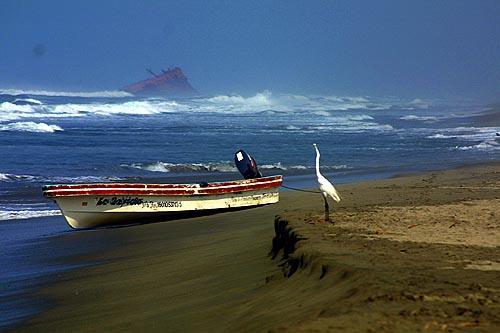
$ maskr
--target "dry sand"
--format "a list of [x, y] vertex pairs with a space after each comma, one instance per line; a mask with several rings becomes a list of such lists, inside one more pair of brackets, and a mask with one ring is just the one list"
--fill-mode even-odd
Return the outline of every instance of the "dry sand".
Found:
[[54, 305], [16, 329], [23, 331], [101, 331], [299, 332], [500, 332], [500, 162], [442, 172], [339, 186], [344, 201], [334, 207], [331, 216], [334, 224], [323, 223], [323, 200], [319, 194], [284, 192], [279, 204], [256, 209], [180, 221], [70, 234], [58, 240], [68, 246], [101, 243], [109, 244], [109, 249], [83, 257], [66, 258], [72, 263], [85, 259], [97, 260], [99, 264], [61, 275], [57, 282], [40, 290], [34, 297], [49, 298]]

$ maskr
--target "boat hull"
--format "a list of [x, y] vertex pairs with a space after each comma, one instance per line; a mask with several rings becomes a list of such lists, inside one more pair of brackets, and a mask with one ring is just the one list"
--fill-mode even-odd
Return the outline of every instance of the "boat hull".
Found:
[[218, 212], [256, 207], [275, 203], [279, 201], [279, 187], [281, 183], [281, 177], [272, 177], [259, 180], [246, 180], [234, 182], [205, 184], [201, 186], [197, 184], [177, 185], [149, 185], [143, 184], [144, 188], [129, 184], [123, 184], [53, 185], [46, 188], [44, 194], [56, 201], [67, 222], [72, 228], [81, 229], [118, 225], [165, 221], [182, 218], [213, 214]]
[[[238, 196], [222, 195], [208, 198], [190, 197], [175, 197], [153, 196], [143, 197], [137, 196], [132, 198], [128, 196], [94, 197], [90, 198], [86, 196], [65, 197], [57, 198], [56, 201], [69, 225], [74, 229], [90, 228], [120, 224], [130, 224], [171, 220], [186, 217], [198, 216], [206, 214], [211, 214], [225, 210], [247, 208], [275, 203], [279, 201], [279, 193], [262, 193], [257, 192]], [[125, 201], [138, 203], [121, 205]]]

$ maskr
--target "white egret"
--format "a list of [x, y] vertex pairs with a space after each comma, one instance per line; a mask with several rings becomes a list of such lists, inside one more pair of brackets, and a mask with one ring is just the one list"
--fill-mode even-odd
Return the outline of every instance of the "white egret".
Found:
[[329, 195], [335, 202], [340, 202], [340, 196], [337, 191], [329, 180], [324, 177], [320, 172], [320, 153], [316, 144], [314, 142], [313, 145], [316, 151], [316, 173], [319, 185], [319, 188], [324, 199], [325, 205], [325, 221], [328, 222], [330, 221], [329, 216], [329, 207], [327, 199]]

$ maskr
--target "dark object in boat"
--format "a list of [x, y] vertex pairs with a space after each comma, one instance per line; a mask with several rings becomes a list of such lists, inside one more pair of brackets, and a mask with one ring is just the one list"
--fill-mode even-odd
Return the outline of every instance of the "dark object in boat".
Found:
[[238, 150], [235, 154], [235, 163], [239, 171], [245, 179], [262, 178], [262, 175], [258, 169], [256, 161], [248, 154], [242, 150]]

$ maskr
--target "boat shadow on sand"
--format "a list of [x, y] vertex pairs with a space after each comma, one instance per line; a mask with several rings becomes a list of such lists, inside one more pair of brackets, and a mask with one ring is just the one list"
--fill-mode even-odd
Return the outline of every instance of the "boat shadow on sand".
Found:
[[253, 209], [265, 206], [267, 205], [254, 206], [250, 207], [238, 207], [230, 208], [216, 209], [209, 211], [204, 210], [187, 212], [181, 212], [173, 214], [162, 215], [158, 216], [151, 216], [144, 220], [136, 221], [138, 220], [122, 221], [118, 224], [109, 223], [101, 225], [96, 227], [72, 229], [77, 230], [92, 230], [126, 228], [137, 226], [150, 224], [155, 223], [160, 223], [164, 222], [166, 223], [180, 220], [184, 220], [207, 216], [210, 216], [225, 213], [230, 213], [240, 211]]

